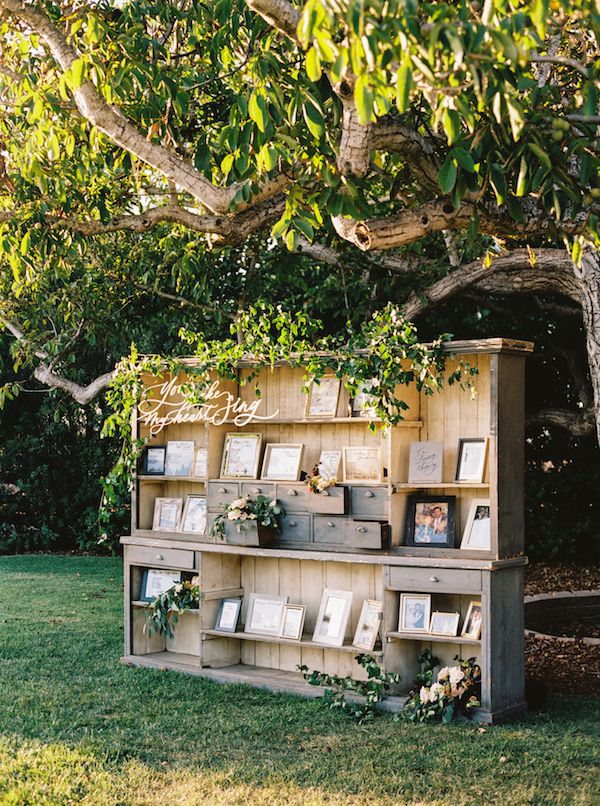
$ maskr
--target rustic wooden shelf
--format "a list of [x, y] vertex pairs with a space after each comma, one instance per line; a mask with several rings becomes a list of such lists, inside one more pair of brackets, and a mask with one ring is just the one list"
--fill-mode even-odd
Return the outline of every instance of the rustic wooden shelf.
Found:
[[483, 482], [479, 483], [471, 482], [463, 482], [449, 481], [451, 482], [429, 483], [418, 484], [416, 483], [407, 483], [403, 482], [399, 483], [394, 483], [393, 487], [395, 491], [416, 489], [414, 490], [437, 489], [489, 489], [489, 482]]
[[[316, 418], [276, 418], [265, 420], [265, 425], [285, 425], [289, 424], [302, 425], [354, 424], [382, 423], [381, 418], [374, 418], [357, 416], [355, 417]], [[395, 428], [421, 428], [424, 422], [420, 420], [407, 420], [400, 422], [393, 426]], [[228, 420], [223, 423], [225, 425], [235, 425], [234, 420]]]
[[386, 637], [387, 641], [400, 639], [405, 640], [417, 640], [433, 642], [481, 645], [481, 639], [473, 639], [458, 635], [454, 636], [436, 635], [431, 633], [391, 631], [386, 633]]
[[238, 632], [233, 633], [216, 630], [202, 630], [203, 635], [232, 638], [258, 642], [274, 643], [295, 646], [302, 648], [310, 648], [323, 649], [360, 654], [370, 654], [374, 656], [380, 656], [384, 653], [381, 648], [368, 653], [350, 644], [345, 644], [341, 646], [332, 646], [313, 641], [308, 635], [304, 635], [300, 641], [275, 636], [261, 635], [252, 633]]
[[143, 481], [163, 482], [166, 481], [182, 481], [201, 484], [205, 484], [207, 480], [206, 477], [172, 476], [149, 474], [138, 474], [136, 479]]

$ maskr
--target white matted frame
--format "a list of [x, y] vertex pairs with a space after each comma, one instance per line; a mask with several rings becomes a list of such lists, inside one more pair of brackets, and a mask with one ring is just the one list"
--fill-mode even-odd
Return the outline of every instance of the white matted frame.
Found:
[[475, 600], [471, 600], [469, 605], [461, 633], [461, 636], [476, 640], [480, 639], [482, 627], [483, 614], [481, 601]]
[[177, 532], [179, 528], [183, 506], [183, 498], [156, 497], [154, 505], [153, 528], [154, 531], [170, 532]]
[[230, 633], [236, 633], [238, 621], [242, 603], [241, 598], [226, 598], [221, 599], [214, 629], [220, 631]]
[[186, 499], [181, 520], [180, 530], [182, 533], [199, 534], [204, 534], [206, 530], [207, 510], [207, 500], [206, 496], [200, 495], [189, 495]]
[[168, 440], [166, 449], [165, 468], [164, 475], [172, 477], [189, 477], [191, 473], [195, 454], [195, 441], [191, 440]]
[[459, 438], [455, 479], [456, 482], [473, 483], [481, 483], [483, 479], [487, 455], [488, 437], [482, 437], [480, 438]]
[[288, 600], [288, 596], [280, 596], [265, 594], [251, 593], [249, 597], [249, 602], [244, 631], [251, 634], [264, 635], [278, 637], [281, 625], [283, 614], [283, 609]]
[[350, 615], [353, 592], [326, 588], [323, 593], [313, 635], [313, 642], [340, 648], [344, 642], [346, 629]]
[[280, 626], [279, 637], [290, 640], [301, 641], [302, 637], [306, 611], [306, 606], [298, 604], [286, 604], [283, 609], [281, 625]]
[[473, 499], [471, 504], [467, 520], [461, 542], [460, 548], [464, 550], [491, 551], [491, 516], [490, 499]]
[[278, 481], [295, 481], [299, 480], [301, 472], [301, 466], [304, 449], [304, 445], [299, 443], [294, 444], [290, 443], [270, 443], [266, 445], [261, 475], [261, 479]]
[[309, 389], [305, 410], [305, 418], [336, 418], [341, 382], [336, 376], [327, 375], [321, 378], [312, 380]]
[[208, 449], [205, 447], [198, 447], [196, 450], [192, 467], [191, 476], [192, 478], [205, 479], [208, 477]]
[[258, 433], [234, 432], [228, 432], [225, 437], [220, 477], [232, 479], [257, 479], [262, 443], [262, 435]]
[[428, 633], [430, 625], [431, 601], [431, 596], [428, 594], [423, 594], [401, 593], [400, 598], [399, 620], [398, 629], [399, 632], [420, 633]]
[[378, 636], [382, 617], [383, 603], [375, 600], [368, 599], [364, 601], [358, 621], [352, 645], [357, 648], [369, 652], [373, 650]]
[[378, 447], [351, 446], [343, 448], [343, 476], [345, 482], [362, 483], [378, 483], [383, 481], [383, 475], [381, 451]]
[[459, 612], [452, 612], [434, 611], [431, 616], [429, 632], [434, 635], [447, 636], [456, 636], [458, 632], [458, 627], [460, 616]]

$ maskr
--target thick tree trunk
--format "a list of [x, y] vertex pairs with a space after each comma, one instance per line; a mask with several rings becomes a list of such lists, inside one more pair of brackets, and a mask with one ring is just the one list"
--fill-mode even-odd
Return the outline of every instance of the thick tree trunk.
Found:
[[586, 338], [587, 353], [594, 398], [593, 404], [598, 442], [600, 446], [600, 251], [590, 251], [584, 257], [581, 269], [574, 268], [581, 290], [581, 301]]

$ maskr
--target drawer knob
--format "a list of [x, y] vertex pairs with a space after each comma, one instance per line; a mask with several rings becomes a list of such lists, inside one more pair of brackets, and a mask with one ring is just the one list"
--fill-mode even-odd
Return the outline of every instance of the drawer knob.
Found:
[[260, 494], [261, 492], [261, 488], [255, 488], [254, 491], [255, 494]]
[[297, 526], [297, 522], [292, 520], [288, 522], [289, 527], [293, 527], [292, 528]]
[[333, 522], [329, 521], [327, 524], [327, 526], [331, 528], [335, 528], [335, 524]]
[[439, 578], [436, 576], [432, 575], [431, 577], [430, 575], [429, 581], [434, 583], [439, 582]]
[[372, 498], [374, 497], [374, 493], [371, 491], [367, 491], [365, 494], [365, 498]]
[[367, 530], [364, 527], [360, 526], [356, 528], [356, 532], [359, 533], [366, 533]]
[[224, 494], [227, 493], [227, 489], [224, 487], [220, 487], [218, 491], [220, 494]]
[[297, 491], [293, 489], [289, 489], [291, 490], [288, 490], [288, 495], [291, 496], [295, 496], [297, 495]]
[[164, 556], [161, 554], [157, 554], [156, 556], [156, 560], [164, 560]]

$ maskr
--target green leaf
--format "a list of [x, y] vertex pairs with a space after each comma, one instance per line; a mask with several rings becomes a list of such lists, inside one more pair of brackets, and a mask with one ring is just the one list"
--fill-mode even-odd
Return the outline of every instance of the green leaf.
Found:
[[20, 252], [22, 256], [28, 254], [31, 237], [31, 232], [28, 230], [24, 235], [21, 241], [20, 246]]
[[447, 194], [451, 192], [456, 182], [457, 174], [456, 168], [453, 160], [449, 155], [446, 159], [439, 172], [438, 179], [438, 183], [443, 193]]
[[460, 166], [470, 173], [475, 173], [475, 166], [474, 161], [470, 153], [461, 147], [456, 147], [451, 150], [450, 155]]
[[496, 196], [497, 202], [500, 205], [504, 203], [507, 195], [507, 189], [506, 178], [503, 169], [497, 164], [493, 164], [491, 167], [490, 177], [492, 186], [493, 186]]
[[86, 66], [84, 58], [76, 58], [71, 65], [71, 70], [72, 86], [74, 90], [78, 90], [81, 87], [85, 80]]
[[443, 113], [442, 120], [443, 127], [446, 134], [449, 146], [451, 145], [460, 139], [461, 129], [460, 122], [460, 118], [456, 110], [446, 108]]
[[410, 57], [406, 56], [403, 60], [397, 75], [396, 96], [396, 103], [398, 110], [401, 114], [407, 111], [410, 105], [410, 95], [412, 87], [412, 70]]
[[309, 80], [316, 82], [321, 78], [322, 72], [321, 62], [319, 55], [314, 47], [311, 47], [306, 54], [306, 70]]
[[360, 123], [365, 125], [371, 121], [373, 109], [373, 92], [368, 83], [368, 76], [362, 73], [356, 80], [354, 88], [354, 97]]
[[534, 143], [528, 142], [527, 146], [538, 158], [544, 165], [548, 170], [552, 170], [552, 164], [550, 158], [546, 152], [538, 145]]
[[310, 132], [316, 139], [320, 139], [325, 131], [324, 121], [320, 112], [311, 102], [303, 103], [303, 114]]
[[526, 161], [524, 157], [521, 157], [519, 173], [517, 183], [516, 192], [515, 196], [520, 197], [527, 195], [527, 178], [528, 166]]
[[505, 95], [506, 102], [513, 140], [516, 142], [520, 137], [524, 124], [523, 110], [519, 102], [510, 95]]
[[263, 95], [255, 92], [251, 95], [248, 107], [249, 116], [258, 127], [260, 131], [264, 133], [266, 131], [268, 118], [265, 100]]

